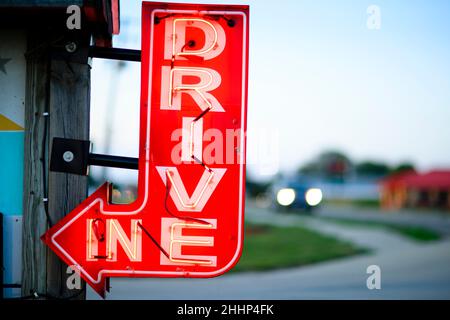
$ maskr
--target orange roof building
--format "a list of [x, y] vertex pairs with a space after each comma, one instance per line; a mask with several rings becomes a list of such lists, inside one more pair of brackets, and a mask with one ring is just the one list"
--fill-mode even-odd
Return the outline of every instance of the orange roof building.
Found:
[[414, 207], [445, 208], [450, 210], [450, 170], [434, 170], [424, 173], [418, 173], [414, 171], [408, 171], [392, 175], [382, 180], [380, 183], [381, 190], [380, 195], [381, 206], [385, 209], [398, 209], [408, 207]]

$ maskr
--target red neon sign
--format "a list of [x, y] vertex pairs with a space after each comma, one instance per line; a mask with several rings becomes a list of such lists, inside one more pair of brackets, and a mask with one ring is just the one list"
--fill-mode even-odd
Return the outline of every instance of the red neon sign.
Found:
[[110, 186], [107, 182], [42, 236], [43, 241], [66, 263], [75, 267], [86, 282], [104, 297], [105, 280], [110, 277], [213, 277], [228, 271], [237, 263], [242, 249], [245, 182], [245, 174], [248, 38], [248, 6], [144, 3], [142, 14], [142, 59], [138, 196], [134, 203], [125, 205], [110, 204]]

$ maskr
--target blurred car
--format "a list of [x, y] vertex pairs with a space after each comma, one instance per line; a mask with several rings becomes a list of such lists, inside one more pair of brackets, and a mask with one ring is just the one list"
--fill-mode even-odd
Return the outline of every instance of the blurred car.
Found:
[[323, 199], [322, 190], [306, 180], [299, 179], [286, 180], [273, 184], [271, 195], [273, 205], [278, 209], [301, 209], [306, 211], [310, 211], [319, 206]]

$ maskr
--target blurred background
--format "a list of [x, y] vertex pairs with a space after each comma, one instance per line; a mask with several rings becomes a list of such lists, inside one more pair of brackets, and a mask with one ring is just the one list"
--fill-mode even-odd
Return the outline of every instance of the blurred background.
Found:
[[[112, 279], [110, 298], [200, 299], [223, 298], [325, 299], [368, 298], [450, 298], [450, 125], [450, 19], [450, 3], [444, 0], [358, 1], [250, 1], [221, 1], [221, 3], [250, 4], [250, 65], [248, 118], [246, 237], [242, 259], [231, 274], [212, 280], [164, 279]], [[91, 135], [93, 152], [138, 157], [140, 63], [93, 60], [92, 75]], [[90, 173], [90, 191], [94, 190], [106, 180], [112, 181], [116, 189], [113, 196], [115, 202], [132, 202], [136, 196], [137, 171], [92, 167]], [[114, 38], [114, 47], [140, 49], [141, 19], [141, 1], [121, 1], [121, 33]], [[381, 288], [372, 279], [369, 266], [376, 266], [380, 269]]]

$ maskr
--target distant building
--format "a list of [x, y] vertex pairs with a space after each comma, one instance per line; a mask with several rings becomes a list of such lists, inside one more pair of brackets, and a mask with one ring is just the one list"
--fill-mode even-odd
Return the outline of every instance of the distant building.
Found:
[[379, 187], [377, 183], [378, 180], [374, 178], [368, 178], [352, 177], [341, 183], [337, 182], [321, 181], [317, 182], [317, 186], [322, 190], [325, 199], [330, 200], [341, 200], [348, 201], [371, 200], [375, 201], [379, 199]]
[[419, 173], [412, 171], [405, 172], [389, 176], [380, 182], [380, 195], [381, 207], [388, 210], [392, 209], [424, 207], [429, 208], [437, 208], [450, 210], [450, 170], [435, 170], [425, 173]]

